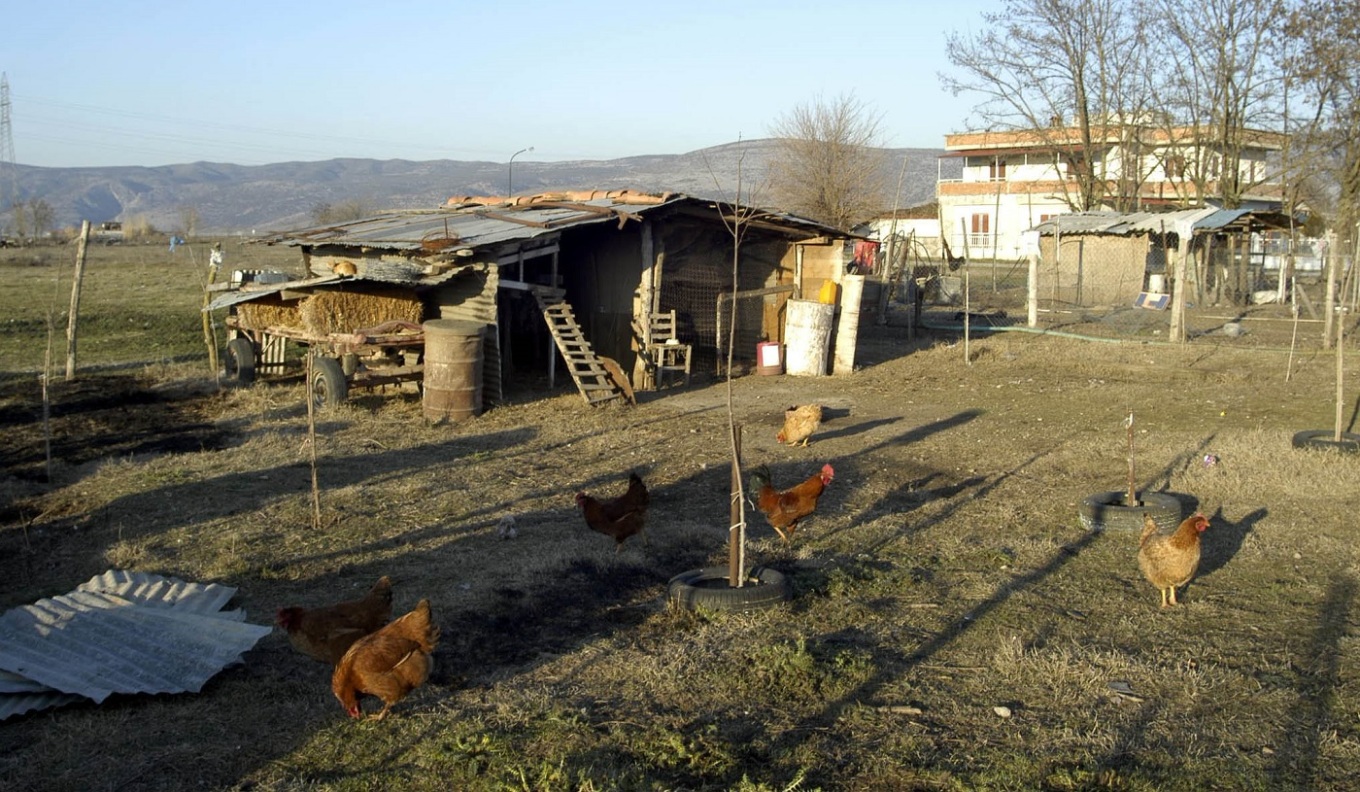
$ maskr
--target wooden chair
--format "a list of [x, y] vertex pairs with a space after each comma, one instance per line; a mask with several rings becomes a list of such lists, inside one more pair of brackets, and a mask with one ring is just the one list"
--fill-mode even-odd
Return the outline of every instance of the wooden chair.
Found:
[[677, 315], [675, 309], [664, 313], [648, 314], [646, 318], [650, 331], [644, 338], [650, 339], [643, 349], [643, 358], [654, 379], [656, 387], [665, 387], [668, 374], [677, 377], [683, 373], [684, 385], [690, 384], [691, 371], [692, 345], [681, 343], [678, 337]]

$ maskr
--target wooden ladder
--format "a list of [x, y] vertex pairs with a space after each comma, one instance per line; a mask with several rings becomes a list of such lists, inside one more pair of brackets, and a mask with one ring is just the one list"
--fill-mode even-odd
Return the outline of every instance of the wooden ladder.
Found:
[[564, 300], [565, 294], [564, 290], [545, 287], [535, 287], [532, 291], [558, 348], [576, 385], [588, 404], [595, 405], [615, 399], [626, 399], [625, 394], [615, 383], [606, 367], [582, 332], [570, 304]]

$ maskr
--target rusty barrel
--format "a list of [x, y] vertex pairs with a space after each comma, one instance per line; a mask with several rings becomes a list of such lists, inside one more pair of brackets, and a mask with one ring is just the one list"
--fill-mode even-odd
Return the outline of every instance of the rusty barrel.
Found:
[[484, 325], [473, 321], [452, 319], [437, 319], [423, 322], [425, 340], [422, 407], [425, 418], [431, 422], [458, 421], [480, 414], [482, 410], [482, 384], [483, 356], [482, 349]]

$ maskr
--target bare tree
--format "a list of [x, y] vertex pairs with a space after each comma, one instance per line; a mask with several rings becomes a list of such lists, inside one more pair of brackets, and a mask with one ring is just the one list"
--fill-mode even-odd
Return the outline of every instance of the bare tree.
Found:
[[15, 236], [23, 243], [28, 235], [29, 224], [28, 223], [28, 212], [25, 202], [16, 200], [10, 207], [12, 220], [11, 222]]
[[[943, 85], [956, 94], [968, 92], [984, 97], [969, 123], [985, 131], [1022, 130], [1033, 136], [1035, 147], [1053, 153], [1056, 163], [1072, 180], [1062, 182], [1067, 203], [1075, 210], [1094, 209], [1111, 199], [1119, 209], [1146, 176], [1140, 154], [1141, 142], [1136, 136], [1148, 108], [1147, 83], [1141, 78], [1150, 63], [1142, 22], [1125, 0], [1003, 0], [1002, 11], [982, 14], [984, 24], [976, 34], [951, 33], [946, 42], [947, 57], [959, 73], [939, 75]], [[1111, 142], [1118, 142], [1130, 157], [1111, 173], [1101, 154]]]
[[1316, 0], [1295, 8], [1288, 24], [1289, 39], [1298, 44], [1298, 50], [1288, 61], [1290, 75], [1296, 79], [1300, 89], [1299, 100], [1304, 109], [1296, 128], [1305, 151], [1306, 176], [1322, 177], [1335, 186], [1330, 197], [1315, 191], [1311, 206], [1318, 210], [1329, 204], [1338, 235], [1343, 241], [1352, 240], [1360, 219], [1360, 61], [1355, 58], [1354, 43], [1360, 35], [1360, 7], [1352, 0]]
[[195, 206], [185, 205], [178, 208], [179, 233], [186, 239], [195, 237], [200, 219], [200, 215]]
[[853, 95], [842, 95], [828, 101], [820, 98], [796, 107], [776, 121], [770, 133], [779, 140], [779, 153], [771, 167], [769, 176], [772, 197], [781, 207], [845, 231], [883, 208], [886, 189], [879, 116]]
[[366, 201], [359, 199], [349, 199], [338, 204], [323, 202], [317, 204], [309, 211], [316, 225], [327, 225], [348, 222], [361, 219], [370, 216], [373, 211], [370, 205]]
[[1261, 142], [1257, 139], [1262, 131], [1279, 130], [1283, 106], [1280, 93], [1283, 82], [1274, 44], [1283, 36], [1287, 9], [1283, 0], [1150, 0], [1141, 7], [1159, 59], [1151, 71], [1156, 107], [1166, 122], [1166, 133], [1175, 137], [1179, 149], [1185, 152], [1183, 178], [1196, 188], [1191, 198], [1199, 204], [1207, 194], [1216, 194], [1228, 208], [1236, 208], [1249, 188], [1275, 177], [1279, 173], [1243, 172], [1243, 151]]
[[360, 199], [348, 199], [335, 206], [334, 209], [336, 222], [350, 222], [368, 217], [373, 214], [373, 210], [367, 201]]
[[32, 233], [35, 238], [41, 238], [54, 227], [55, 213], [52, 207], [44, 198], [33, 198], [28, 201], [28, 212], [32, 225]]

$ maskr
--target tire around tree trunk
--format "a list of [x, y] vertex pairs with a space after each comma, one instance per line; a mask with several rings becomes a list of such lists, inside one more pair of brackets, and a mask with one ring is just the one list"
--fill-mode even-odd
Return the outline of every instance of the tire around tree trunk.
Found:
[[1182, 520], [1182, 505], [1180, 500], [1173, 495], [1163, 492], [1141, 492], [1141, 504], [1126, 505], [1127, 493], [1123, 491], [1108, 491], [1086, 496], [1079, 505], [1079, 516], [1084, 527], [1090, 531], [1111, 530], [1141, 532], [1144, 524], [1144, 513], [1150, 515], [1163, 532], [1174, 530]]
[[791, 596], [791, 588], [784, 574], [768, 567], [761, 566], [750, 569], [744, 587], [734, 588], [728, 585], [728, 567], [711, 567], [687, 571], [673, 577], [668, 583], [668, 600], [691, 610], [701, 607], [717, 611], [753, 612], [769, 609], [787, 602]]

